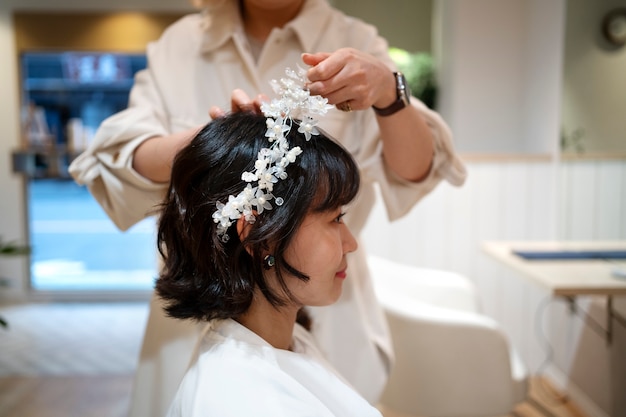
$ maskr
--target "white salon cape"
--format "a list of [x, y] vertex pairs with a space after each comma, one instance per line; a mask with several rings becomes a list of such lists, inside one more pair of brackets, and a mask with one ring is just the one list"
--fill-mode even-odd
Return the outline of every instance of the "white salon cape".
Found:
[[[150, 137], [164, 135], [203, 125], [209, 121], [208, 110], [213, 104], [228, 109], [232, 90], [239, 87], [252, 97], [261, 92], [271, 96], [270, 80], [284, 77], [286, 67], [302, 65], [301, 52], [326, 52], [349, 46], [369, 53], [385, 62], [391, 70], [396, 69], [388, 54], [388, 44], [378, 34], [374, 27], [336, 11], [324, 0], [306, 0], [299, 15], [282, 28], [273, 30], [255, 61], [241, 21], [236, 0], [226, 0], [208, 17], [202, 14], [189, 15], [170, 26], [156, 42], [150, 44], [147, 50], [148, 68], [136, 74], [128, 108], [103, 122], [90, 147], [71, 164], [70, 173], [79, 184], [85, 184], [117, 226], [123, 231], [152, 213], [164, 195], [167, 185], [150, 182], [132, 169], [132, 155], [137, 146]], [[360, 167], [362, 184], [358, 199], [349, 209], [345, 220], [357, 240], [375, 201], [374, 184], [378, 184], [389, 218], [393, 220], [405, 215], [417, 202], [443, 180], [457, 186], [463, 184], [466, 174], [465, 168], [453, 149], [451, 133], [441, 117], [416, 99], [411, 104], [419, 109], [432, 131], [435, 142], [435, 155], [430, 175], [418, 184], [399, 179], [383, 162], [381, 142], [374, 112], [369, 110], [346, 113], [333, 109], [320, 122], [320, 126], [351, 152]], [[393, 360], [393, 351], [385, 319], [374, 294], [365, 259], [366, 251], [362, 248], [349, 256], [348, 274], [341, 298], [332, 306], [312, 309], [314, 324], [313, 334], [328, 361], [370, 402], [376, 403], [386, 382]], [[163, 417], [189, 361], [200, 330], [195, 325], [168, 318], [164, 315], [160, 301], [153, 296], [131, 403], [131, 417]]]
[[168, 417], [240, 417], [244, 416], [265, 417], [381, 417], [380, 413], [363, 398], [330, 367], [316, 347], [311, 335], [303, 328], [295, 324], [292, 351], [276, 349], [259, 336], [234, 320], [214, 320], [206, 326], [200, 341], [196, 355], [177, 392], [168, 413]]

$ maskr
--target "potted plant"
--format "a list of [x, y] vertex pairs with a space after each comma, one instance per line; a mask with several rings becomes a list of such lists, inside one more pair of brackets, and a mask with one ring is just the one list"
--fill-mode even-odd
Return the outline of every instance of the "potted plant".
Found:
[[411, 53], [403, 49], [392, 47], [389, 50], [390, 56], [400, 71], [404, 74], [411, 91], [412, 95], [424, 102], [429, 108], [434, 109], [436, 105], [437, 91], [437, 86], [434, 61], [431, 55], [425, 52]]
[[[0, 257], [19, 256], [28, 255], [31, 251], [29, 246], [24, 245], [20, 245], [14, 242], [4, 242], [0, 236]], [[10, 282], [8, 278], [0, 276], [0, 288], [8, 286]], [[8, 324], [6, 320], [0, 315], [0, 327], [8, 328]]]

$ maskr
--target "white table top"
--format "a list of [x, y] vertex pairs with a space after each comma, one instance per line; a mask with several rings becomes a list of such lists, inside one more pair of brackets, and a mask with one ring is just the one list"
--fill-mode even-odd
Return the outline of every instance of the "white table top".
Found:
[[482, 249], [490, 256], [522, 273], [527, 278], [536, 282], [552, 291], [553, 295], [569, 296], [598, 294], [603, 295], [626, 295], [626, 278], [620, 278], [613, 275], [613, 270], [619, 268], [626, 272], [626, 260], [528, 260], [514, 254], [512, 250], [544, 250], [548, 251], [557, 250], [626, 250], [626, 241], [570, 241], [566, 242], [530, 241], [492, 241], [483, 243]]

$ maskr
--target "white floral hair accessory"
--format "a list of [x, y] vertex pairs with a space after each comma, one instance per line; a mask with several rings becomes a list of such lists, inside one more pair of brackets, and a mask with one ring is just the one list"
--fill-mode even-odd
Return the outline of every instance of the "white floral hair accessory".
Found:
[[229, 241], [227, 231], [232, 224], [243, 216], [248, 223], [255, 223], [255, 213], [260, 214], [273, 208], [271, 201], [278, 207], [284, 203], [283, 197], [272, 195], [274, 184], [287, 177], [286, 168], [289, 164], [295, 162], [296, 158], [302, 151], [298, 146], [291, 148], [286, 138], [294, 123], [298, 125], [298, 132], [304, 134], [307, 141], [320, 133], [316, 127], [318, 120], [313, 116], [324, 115], [331, 108], [326, 99], [320, 96], [311, 96], [305, 85], [308, 80], [304, 69], [298, 67], [298, 72], [287, 67], [286, 72], [287, 78], [281, 78], [279, 82], [273, 79], [270, 83], [274, 91], [280, 98], [261, 104], [261, 111], [266, 117], [267, 130], [265, 135], [271, 145], [260, 150], [252, 172], [243, 172], [241, 178], [248, 185], [236, 196], [230, 195], [226, 203], [217, 202], [217, 208], [212, 217], [217, 226], [217, 233], [223, 242]]

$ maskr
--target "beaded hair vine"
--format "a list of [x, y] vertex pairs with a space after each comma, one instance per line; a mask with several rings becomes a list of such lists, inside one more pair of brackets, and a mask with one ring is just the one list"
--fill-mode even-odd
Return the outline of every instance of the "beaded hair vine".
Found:
[[285, 203], [283, 198], [272, 194], [274, 184], [287, 178], [286, 167], [291, 163], [295, 162], [296, 158], [303, 150], [297, 146], [291, 148], [286, 138], [294, 123], [298, 126], [298, 132], [304, 135], [307, 141], [320, 133], [316, 127], [318, 120], [313, 116], [324, 115], [332, 107], [325, 98], [318, 95], [312, 96], [305, 86], [308, 81], [305, 70], [299, 67], [297, 71], [287, 68], [285, 72], [288, 77], [270, 81], [273, 91], [281, 97], [262, 104], [261, 110], [266, 119], [267, 130], [265, 134], [270, 145], [260, 150], [252, 172], [244, 171], [240, 177], [247, 185], [237, 196], [229, 195], [227, 202], [215, 204], [217, 208], [212, 217], [217, 226], [217, 234], [223, 242], [227, 242], [229, 237], [227, 231], [231, 225], [243, 216], [249, 224], [255, 223], [255, 216], [273, 208], [271, 201], [278, 207]]

